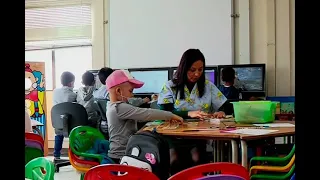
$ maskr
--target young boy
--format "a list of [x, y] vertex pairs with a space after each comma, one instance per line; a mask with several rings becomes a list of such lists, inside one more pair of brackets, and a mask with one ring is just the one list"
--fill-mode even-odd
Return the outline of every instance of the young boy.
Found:
[[[53, 106], [60, 103], [67, 102], [76, 102], [76, 97], [77, 97], [76, 93], [73, 92], [75, 77], [71, 72], [65, 71], [67, 72], [63, 72], [61, 76], [61, 83], [63, 87], [54, 89], [53, 94]], [[54, 158], [56, 159], [60, 159], [61, 151], [64, 137], [63, 135], [63, 131], [60, 129], [55, 129], [55, 134], [56, 134], [55, 138], [54, 151]]]
[[87, 71], [82, 76], [82, 84], [85, 86], [79, 88], [77, 94], [77, 103], [82, 105], [84, 106], [86, 110], [88, 115], [88, 119], [93, 127], [97, 127], [97, 122], [99, 118], [99, 116], [95, 109], [93, 105], [94, 101], [93, 93], [95, 89], [94, 84], [95, 84], [95, 80], [94, 76], [91, 72]]
[[[106, 80], [109, 76], [114, 70], [110, 68], [106, 67], [99, 69], [98, 76], [100, 81], [102, 85], [98, 90], [95, 90], [93, 94], [94, 98], [99, 99], [108, 99], [108, 92], [106, 86]], [[141, 105], [149, 102], [150, 100], [150, 99], [146, 97], [147, 98], [131, 98], [127, 101], [131, 104], [135, 106], [141, 106]]]
[[133, 89], [142, 87], [144, 83], [133, 78], [128, 71], [124, 70], [116, 70], [107, 78], [106, 83], [107, 89], [109, 93], [110, 98], [110, 102], [108, 105], [107, 117], [108, 121], [110, 148], [108, 155], [111, 158], [117, 163], [119, 163], [121, 158], [125, 155], [126, 146], [130, 136], [136, 132], [137, 132], [137, 122], [150, 121], [162, 119], [163, 120], [176, 120], [180, 123], [184, 122], [182, 118], [169, 112], [160, 110], [143, 108], [139, 108], [132, 105], [128, 104], [128, 99], [133, 97]]
[[224, 84], [219, 87], [219, 89], [227, 99], [236, 100], [240, 99], [239, 98], [239, 89], [238, 89], [234, 86], [235, 78], [236, 78], [235, 74], [235, 70], [231, 67], [226, 67], [222, 69], [222, 73], [221, 78]]

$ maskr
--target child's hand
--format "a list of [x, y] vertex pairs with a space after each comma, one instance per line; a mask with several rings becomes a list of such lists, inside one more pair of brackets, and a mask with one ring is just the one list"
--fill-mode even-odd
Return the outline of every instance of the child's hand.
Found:
[[183, 124], [183, 118], [174, 114], [172, 115], [174, 116], [172, 116], [170, 121], [174, 121], [179, 124]]

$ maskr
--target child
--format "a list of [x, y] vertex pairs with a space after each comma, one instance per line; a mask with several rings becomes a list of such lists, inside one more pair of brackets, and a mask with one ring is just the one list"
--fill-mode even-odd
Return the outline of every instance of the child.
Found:
[[85, 108], [88, 114], [88, 119], [92, 127], [97, 127], [97, 122], [99, 118], [99, 116], [95, 109], [93, 105], [94, 101], [93, 93], [95, 89], [94, 84], [95, 84], [95, 80], [94, 76], [91, 72], [87, 71], [82, 76], [82, 84], [85, 86], [79, 88], [77, 94], [77, 103], [83, 105]]
[[176, 120], [180, 123], [184, 122], [182, 118], [170, 112], [160, 110], [143, 108], [139, 108], [132, 105], [128, 104], [128, 99], [133, 98], [133, 89], [142, 87], [144, 83], [133, 78], [128, 71], [124, 70], [116, 70], [107, 78], [106, 82], [107, 90], [109, 91], [110, 101], [108, 105], [107, 117], [108, 121], [110, 148], [108, 155], [114, 162], [119, 163], [121, 158], [125, 155], [126, 146], [130, 136], [136, 132], [137, 132], [137, 122], [149, 121], [158, 120]]
[[[71, 72], [65, 71], [67, 72], [63, 72], [61, 76], [61, 82], [62, 86], [63, 87], [54, 89], [53, 94], [53, 106], [65, 102], [76, 102], [76, 97], [77, 97], [76, 93], [73, 92], [75, 77]], [[55, 129], [55, 134], [54, 155], [54, 159], [60, 159], [61, 151], [64, 137], [63, 134], [63, 130], [61, 129]]]
[[234, 86], [235, 78], [236, 78], [235, 74], [235, 70], [231, 67], [226, 67], [222, 69], [222, 73], [221, 78], [223, 82], [223, 85], [220, 86], [219, 89], [227, 99], [236, 100], [240, 99], [239, 98], [239, 89], [238, 89]]

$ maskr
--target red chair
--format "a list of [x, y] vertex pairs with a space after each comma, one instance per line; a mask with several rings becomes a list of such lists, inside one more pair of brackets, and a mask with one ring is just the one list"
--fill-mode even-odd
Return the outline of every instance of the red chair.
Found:
[[205, 173], [220, 172], [220, 174], [235, 175], [244, 178], [245, 180], [249, 180], [250, 179], [248, 170], [247, 169], [240, 165], [226, 162], [220, 162], [216, 163], [210, 163], [189, 168], [178, 173], [170, 177], [168, 180], [192, 180], [203, 177]]
[[[109, 164], [107, 165], [102, 165], [96, 166], [90, 169], [85, 175], [84, 180], [160, 180], [157, 176], [150, 172], [146, 170], [138, 168], [132, 166], [115, 164]], [[126, 172], [123, 174], [118, 176], [118, 172]]]
[[42, 137], [43, 136], [37, 135], [39, 134], [25, 132], [25, 139], [37, 141], [40, 143], [41, 143], [42, 146], [44, 146], [44, 141]]

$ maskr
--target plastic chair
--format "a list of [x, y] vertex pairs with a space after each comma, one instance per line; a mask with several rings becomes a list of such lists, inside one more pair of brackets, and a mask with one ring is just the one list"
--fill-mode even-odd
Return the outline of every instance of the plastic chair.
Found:
[[38, 157], [38, 158], [31, 160], [25, 167], [25, 178], [31, 179], [34, 180], [54, 180], [54, 172], [55, 172], [54, 168], [54, 164], [45, 158], [43, 157]]
[[34, 140], [39, 142], [44, 148], [44, 141], [42, 137], [43, 136], [37, 135], [39, 134], [25, 132], [25, 139], [30, 140]]
[[75, 160], [73, 157], [71, 150], [69, 148], [68, 153], [70, 163], [72, 166], [73, 167], [78, 171], [81, 173], [80, 180], [83, 180], [84, 178], [84, 174], [89, 171], [91, 167], [92, 167], [94, 166], [86, 167], [88, 164], [84, 164]]
[[290, 170], [292, 167], [295, 161], [295, 155], [293, 155], [293, 156], [288, 164], [284, 166], [265, 166], [261, 165], [257, 166], [252, 166], [250, 169], [250, 174], [256, 174], [257, 171], [262, 171], [267, 172], [265, 171], [272, 172], [286, 172], [290, 171]]
[[294, 173], [291, 178], [290, 180], [295, 180], [295, 173]]
[[295, 144], [294, 144], [290, 152], [287, 156], [283, 157], [274, 157], [260, 156], [251, 158], [250, 163], [250, 167], [251, 167], [254, 161], [261, 162], [266, 162], [273, 163], [277, 165], [281, 165], [285, 164], [289, 162], [293, 156], [295, 152]]
[[71, 149], [69, 147], [68, 151], [68, 155], [70, 160], [72, 160], [72, 161], [77, 163], [80, 164], [95, 166], [100, 165], [98, 162], [85, 160], [84, 159], [80, 159], [79, 157], [72, 153]]
[[29, 147], [26, 146], [25, 149], [25, 164], [26, 164], [32, 160], [39, 157], [43, 157], [44, 156], [44, 152], [41, 150], [37, 148]]
[[42, 150], [40, 151], [44, 151], [44, 149], [42, 148], [44, 148], [39, 141], [25, 139], [25, 146], [30, 147], [36, 148]]
[[272, 180], [286, 180], [291, 178], [294, 173], [295, 169], [295, 165], [293, 165], [289, 172], [280, 174], [279, 173], [277, 174], [257, 174], [251, 175], [250, 179], [253, 180], [251, 179], [255, 179]]
[[[101, 140], [105, 140], [105, 139], [101, 132], [98, 130], [94, 128], [87, 126], [78, 126], [73, 129], [70, 133], [69, 142], [69, 146], [71, 150], [75, 155], [80, 156], [86, 158], [93, 158], [98, 160], [99, 165], [104, 157], [105, 156], [103, 156], [99, 154], [93, 154], [85, 152], [87, 151], [92, 147], [93, 147], [95, 141], [99, 139]], [[113, 162], [112, 159], [111, 162]]]
[[220, 175], [213, 175], [200, 178], [196, 179], [197, 180], [245, 180], [245, 179], [239, 176], [231, 175], [224, 175], [218, 174]]
[[225, 162], [220, 162], [216, 163], [210, 163], [189, 168], [178, 173], [170, 177], [168, 180], [191, 180], [199, 178], [204, 176], [205, 173], [214, 172], [221, 172], [221, 174], [232, 175], [240, 176], [241, 177], [246, 180], [249, 180], [249, 174], [247, 170], [242, 166], [238, 164], [231, 163]]
[[[150, 172], [146, 170], [131, 166], [115, 164], [109, 164], [107, 165], [102, 165], [96, 166], [90, 169], [85, 175], [84, 180], [99, 180], [103, 179], [108, 180], [160, 180], [157, 176]], [[118, 172], [125, 172], [124, 174], [118, 175], [117, 171]]]

